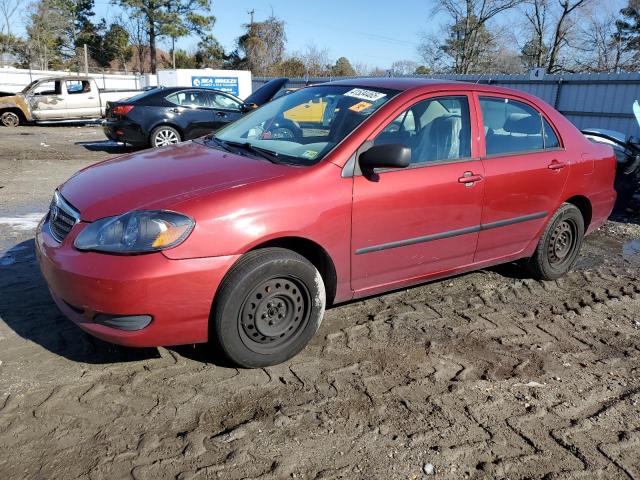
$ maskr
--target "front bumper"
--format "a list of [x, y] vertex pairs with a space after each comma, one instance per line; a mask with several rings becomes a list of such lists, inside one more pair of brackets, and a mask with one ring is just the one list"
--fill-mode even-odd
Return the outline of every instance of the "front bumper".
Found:
[[[123, 256], [78, 251], [73, 246], [73, 241], [79, 232], [81, 224], [75, 226], [66, 239], [60, 244], [49, 234], [47, 222], [42, 222], [36, 231], [36, 251], [41, 270], [55, 301], [62, 313], [87, 332], [106, 341], [127, 346], [144, 347], [200, 343], [207, 342], [209, 317], [215, 293], [225, 274], [239, 256], [231, 256], [180, 260], [171, 260], [161, 253]], [[105, 325], [102, 321], [106, 316], [151, 316], [153, 320], [140, 330], [126, 330]]]

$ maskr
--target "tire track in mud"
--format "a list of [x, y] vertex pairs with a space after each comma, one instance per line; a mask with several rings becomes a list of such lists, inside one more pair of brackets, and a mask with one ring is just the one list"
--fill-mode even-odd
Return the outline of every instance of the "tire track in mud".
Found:
[[[202, 349], [162, 349], [142, 354], [96, 342], [78, 331], [53, 310], [31, 259], [12, 265], [13, 276], [0, 282], [13, 293], [29, 284], [30, 307], [20, 331], [35, 344], [15, 335], [3, 340], [3, 368], [40, 368], [41, 372], [24, 371], [25, 383], [0, 383], [8, 393], [0, 403], [0, 450], [16, 453], [0, 460], [2, 477], [129, 478], [280, 478], [304, 474], [305, 478], [392, 478], [417, 476], [424, 461], [434, 464], [437, 472], [453, 476], [520, 478], [532, 477], [573, 478], [593, 476], [640, 478], [637, 456], [640, 409], [640, 332], [637, 325], [640, 302], [637, 269], [622, 264], [572, 272], [560, 281], [542, 282], [502, 275], [497, 271], [483, 271], [330, 309], [316, 338], [304, 352], [287, 364], [260, 370], [235, 370], [203, 362]], [[26, 463], [27, 452], [40, 452]], [[0, 304], [14, 300], [0, 294]]]

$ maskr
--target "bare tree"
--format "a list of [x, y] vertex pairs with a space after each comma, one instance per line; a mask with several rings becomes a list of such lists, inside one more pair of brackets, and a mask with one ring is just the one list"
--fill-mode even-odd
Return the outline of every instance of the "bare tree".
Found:
[[417, 62], [410, 60], [399, 60], [392, 63], [391, 69], [395, 75], [410, 75], [414, 74], [418, 66]]
[[590, 9], [584, 11], [580, 18], [578, 31], [573, 47], [576, 51], [575, 61], [579, 70], [589, 72], [618, 72], [622, 70], [637, 70], [639, 65], [637, 57], [634, 51], [629, 49], [621, 34], [621, 24], [617, 22], [618, 18], [614, 11], [603, 11], [602, 5], [595, 5]]
[[0, 0], [0, 14], [2, 17], [2, 28], [0, 28], [0, 33], [4, 41], [2, 48], [2, 52], [5, 52], [9, 50], [11, 46], [12, 38], [11, 26], [13, 17], [23, 3], [23, 0]]
[[308, 44], [305, 51], [299, 55], [305, 65], [307, 75], [312, 76], [322, 76], [327, 75], [332, 63], [329, 57], [329, 51], [325, 48], [321, 48], [313, 44]]
[[549, 0], [527, 0], [526, 4], [528, 8], [525, 9], [524, 14], [533, 32], [522, 50], [524, 63], [528, 68], [541, 67], [545, 67], [547, 62], [548, 48], [545, 41], [548, 27]]
[[441, 0], [439, 9], [448, 15], [449, 19], [448, 30], [450, 34], [448, 41], [441, 47], [453, 60], [453, 69], [455, 73], [468, 74], [474, 69], [490, 35], [488, 30], [487, 23], [499, 14], [520, 4], [524, 0]]
[[559, 0], [558, 2], [561, 10], [556, 20], [551, 39], [549, 43], [549, 53], [546, 68], [547, 73], [556, 73], [564, 69], [560, 62], [560, 54], [563, 47], [568, 45], [569, 35], [574, 25], [572, 21], [572, 14], [591, 0], [574, 0], [573, 3], [569, 0]]

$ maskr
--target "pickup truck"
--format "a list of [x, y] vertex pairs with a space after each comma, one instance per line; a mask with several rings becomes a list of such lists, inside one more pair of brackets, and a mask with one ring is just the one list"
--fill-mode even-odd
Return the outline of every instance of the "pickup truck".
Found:
[[138, 94], [140, 90], [100, 90], [93, 78], [77, 76], [43, 78], [33, 81], [18, 93], [8, 93], [0, 92], [0, 123], [7, 127], [15, 127], [21, 124], [80, 120], [85, 119], [96, 119], [104, 116], [107, 102], [120, 100]]

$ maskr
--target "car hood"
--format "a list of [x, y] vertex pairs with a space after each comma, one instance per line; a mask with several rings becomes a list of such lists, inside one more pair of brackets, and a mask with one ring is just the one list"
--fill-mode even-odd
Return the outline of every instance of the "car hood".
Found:
[[246, 98], [244, 100], [245, 104], [254, 104], [261, 106], [269, 102], [288, 81], [288, 78], [276, 78], [267, 82]]
[[64, 198], [80, 212], [82, 220], [91, 222], [101, 218], [117, 215], [133, 210], [146, 209], [168, 209], [177, 204], [198, 196], [238, 187], [284, 175], [290, 167], [274, 164], [261, 160], [237, 155], [206, 146], [200, 142], [189, 142], [173, 147], [151, 149], [105, 161], [79, 171], [58, 189]]

